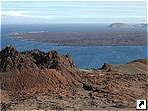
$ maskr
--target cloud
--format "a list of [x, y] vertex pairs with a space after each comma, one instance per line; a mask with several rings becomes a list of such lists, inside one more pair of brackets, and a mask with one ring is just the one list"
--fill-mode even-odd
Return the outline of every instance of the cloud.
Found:
[[3, 11], [1, 15], [4, 16], [11, 16], [20, 17], [31, 18], [35, 18], [48, 19], [47, 17], [38, 15], [31, 15], [31, 12], [25, 11]]
[[2, 11], [2, 16], [24, 16], [26, 15], [22, 12], [18, 11]]
[[139, 21], [143, 22], [146, 17], [145, 10], [145, 3], [143, 2], [83, 2], [34, 2], [17, 2], [13, 1], [15, 2], [8, 2], [4, 4], [3, 3], [2, 12], [2, 19], [6, 21], [6, 22], [13, 21], [17, 22], [21, 21], [25, 23], [27, 22], [25, 21], [30, 21], [30, 23], [38, 20], [39, 22], [43, 22], [47, 21], [48, 23], [59, 22], [59, 21], [64, 23], [71, 22], [99, 22], [105, 22], [120, 21], [139, 22]]

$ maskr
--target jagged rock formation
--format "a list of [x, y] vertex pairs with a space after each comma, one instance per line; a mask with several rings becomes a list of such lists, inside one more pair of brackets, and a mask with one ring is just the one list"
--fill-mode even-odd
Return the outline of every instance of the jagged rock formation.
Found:
[[21, 70], [21, 68], [27, 69], [31, 67], [32, 68], [40, 68], [57, 69], [64, 67], [69, 67], [74, 68], [75, 66], [72, 59], [70, 55], [68, 55], [58, 56], [60, 55], [56, 52], [58, 51], [50, 51], [47, 53], [37, 50], [25, 51], [20, 53], [13, 47], [6, 47], [5, 49], [0, 52], [0, 63], [1, 67], [0, 68], [0, 72], [4, 72], [13, 71], [19, 69]]
[[[39, 88], [41, 92], [50, 91], [48, 90], [55, 91], [61, 93], [62, 91], [71, 90], [66, 88], [71, 88], [71, 85], [76, 84], [74, 85], [78, 85], [78, 81], [77, 83], [75, 79], [79, 79], [79, 77], [75, 74], [76, 73], [76, 68], [73, 62], [73, 61], [69, 55], [65, 55], [61, 56], [55, 51], [49, 51], [48, 53], [42, 52], [38, 50], [26, 51], [19, 53], [15, 48], [11, 47], [6, 47], [5, 49], [0, 52], [0, 72], [3, 73], [8, 73], [4, 75], [2, 74], [4, 77], [2, 80], [2, 90], [7, 90], [15, 92], [19, 91], [26, 91], [28, 94], [30, 90]], [[7, 78], [8, 79], [10, 80], [8, 82]], [[69, 82], [74, 82], [72, 83]]]
[[[2, 110], [13, 109], [21, 110], [44, 109], [80, 109], [99, 109], [103, 107], [108, 108], [110, 107], [115, 108], [131, 108], [135, 107], [136, 99], [145, 98], [148, 96], [146, 93], [148, 87], [147, 82], [147, 69], [142, 67], [148, 66], [147, 65], [146, 59], [136, 60], [128, 63], [122, 66], [118, 65], [104, 64], [100, 70], [82, 71], [77, 68], [72, 59], [70, 55], [60, 55], [55, 51], [43, 52], [39, 50], [35, 50], [19, 52], [13, 47], [7, 47], [0, 52], [0, 75], [1, 93], [0, 97], [2, 98]], [[129, 74], [133, 71], [137, 71], [137, 73]]]
[[36, 69], [37, 67], [33, 60], [25, 55], [24, 55], [20, 53], [13, 47], [6, 47], [5, 49], [0, 52], [0, 67], [1, 65], [0, 70], [0, 72], [4, 72], [15, 71], [28, 69], [32, 68]]

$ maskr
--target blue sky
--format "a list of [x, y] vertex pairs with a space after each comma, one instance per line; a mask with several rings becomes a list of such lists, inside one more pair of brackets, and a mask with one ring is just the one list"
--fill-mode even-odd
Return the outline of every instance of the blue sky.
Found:
[[2, 3], [2, 23], [5, 24], [40, 24], [61, 23], [114, 23], [118, 22], [129, 23], [146, 23], [146, 2], [142, 1], [135, 1], [131, 2], [127, 1], [98, 1], [95, 2], [83, 1], [68, 2], [68, 1], [63, 2], [59, 1], [20, 1], [4, 0]]

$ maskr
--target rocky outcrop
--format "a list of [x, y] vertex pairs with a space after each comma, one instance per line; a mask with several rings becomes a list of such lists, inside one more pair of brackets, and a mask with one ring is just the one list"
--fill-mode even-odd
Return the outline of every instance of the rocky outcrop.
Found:
[[19, 52], [13, 47], [8, 46], [10, 47], [7, 47], [1, 51], [0, 52], [0, 68], [1, 76], [0, 74], [1, 82], [0, 80], [1, 86], [1, 90], [9, 91], [9, 92], [13, 94], [13, 96], [19, 96], [32, 95], [38, 93], [42, 93], [53, 92], [64, 95], [68, 94], [71, 95], [75, 94], [75, 92], [79, 92], [79, 87], [83, 86], [82, 85], [79, 81], [81, 81], [81, 79], [78, 73], [79, 72], [76, 68], [70, 55], [60, 55], [55, 51], [50, 51], [46, 53], [39, 50], [35, 50]]
[[13, 47], [7, 47], [1, 51], [0, 52], [0, 69], [2, 81], [1, 82], [2, 90], [12, 91], [14, 93], [22, 92], [22, 95], [32, 93], [42, 92], [46, 92], [50, 91], [60, 93], [71, 93], [76, 89], [79, 84], [78, 80], [80, 79], [78, 75], [77, 74], [76, 68], [70, 55], [60, 55], [55, 51], [50, 51], [47, 53], [37, 50], [33, 50], [29, 51], [19, 52]]
[[111, 72], [116, 72], [126, 74], [146, 74], [147, 73], [148, 65], [148, 59], [140, 59], [136, 60], [129, 62], [125, 64], [119, 64], [115, 65], [109, 64], [104, 63], [104, 64], [101, 69], [102, 71]]
[[57, 53], [57, 51], [50, 51], [47, 53], [41, 51], [36, 49], [37, 50], [26, 51], [22, 52], [18, 52], [14, 47], [7, 47], [1, 51], [0, 54], [0, 72], [5, 72], [19, 70], [23, 69], [26, 70], [30, 68], [37, 68], [44, 69], [42, 68], [55, 69], [59, 70], [58, 69], [62, 70], [63, 67], [67, 67], [74, 68], [75, 66], [75, 65], [70, 55], [62, 55], [62, 56]]
[[28, 57], [25, 55], [18, 52], [15, 48], [10, 46], [11, 47], [7, 47], [1, 51], [0, 52], [0, 67], [1, 65], [0, 69], [0, 72], [5, 72], [14, 71], [23, 70], [27, 69], [27, 70], [31, 68], [36, 69], [37, 67], [35, 63], [34, 64], [34, 60], [29, 57]]
[[101, 68], [101, 70], [109, 72], [112, 71], [112, 65], [110, 64], [104, 63]]

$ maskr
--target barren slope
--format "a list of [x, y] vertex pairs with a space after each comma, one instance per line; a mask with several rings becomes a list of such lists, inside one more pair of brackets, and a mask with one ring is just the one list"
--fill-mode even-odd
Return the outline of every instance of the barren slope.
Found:
[[104, 64], [100, 70], [93, 70], [89, 71], [83, 70], [79, 70], [74, 63], [70, 55], [60, 55], [55, 51], [50, 51], [47, 53], [37, 50], [18, 52], [15, 48], [11, 47], [7, 47], [0, 52], [0, 71], [1, 95], [1, 110], [20, 110], [24, 109], [29, 110], [35, 109], [38, 110], [45, 109], [43, 110], [56, 109], [104, 109], [122, 109], [126, 108], [131, 109], [135, 109], [136, 99], [147, 98], [148, 96], [146, 92], [148, 88], [147, 79], [147, 64], [146, 59], [144, 59], [133, 61], [124, 65], [116, 65], [118, 66]]

